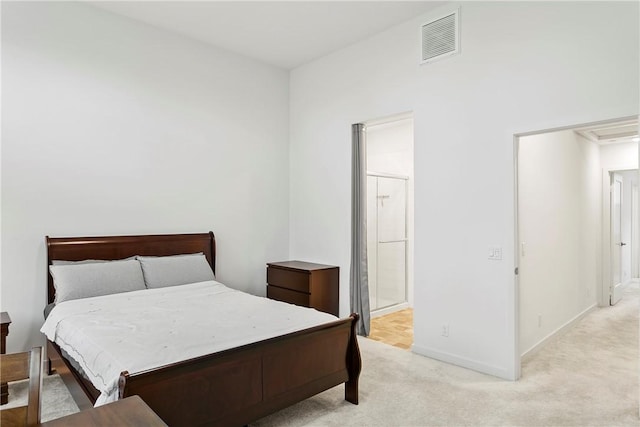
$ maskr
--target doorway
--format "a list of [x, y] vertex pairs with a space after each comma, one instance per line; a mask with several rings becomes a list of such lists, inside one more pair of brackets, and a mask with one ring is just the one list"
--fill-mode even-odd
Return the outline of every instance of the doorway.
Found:
[[568, 330], [598, 306], [609, 306], [612, 280], [609, 213], [611, 209], [609, 194], [612, 171], [623, 169], [634, 169], [638, 167], [638, 118], [627, 118], [586, 125], [515, 135], [516, 205], [516, 268], [515, 285], [516, 329], [515, 350], [516, 366], [520, 368], [522, 359], [533, 355], [553, 338]]
[[[632, 185], [632, 190], [631, 194], [632, 198], [631, 205], [632, 214], [631, 231], [631, 240], [632, 244], [631, 249], [631, 254], [632, 282], [636, 287], [640, 285], [640, 228], [639, 193], [640, 185], [637, 183]], [[640, 171], [636, 176], [640, 182]]]
[[413, 341], [413, 240], [413, 117], [408, 114], [365, 123], [367, 180], [367, 250], [369, 297], [372, 318], [370, 338], [408, 349]]
[[611, 284], [610, 305], [615, 305], [623, 298], [626, 288], [634, 283], [637, 277], [634, 273], [634, 263], [637, 268], [637, 259], [632, 258], [637, 251], [637, 235], [634, 237], [634, 229], [637, 230], [638, 225], [637, 204], [638, 170], [617, 170], [609, 172], [610, 180], [610, 240], [609, 244], [611, 256], [611, 273], [612, 279]]

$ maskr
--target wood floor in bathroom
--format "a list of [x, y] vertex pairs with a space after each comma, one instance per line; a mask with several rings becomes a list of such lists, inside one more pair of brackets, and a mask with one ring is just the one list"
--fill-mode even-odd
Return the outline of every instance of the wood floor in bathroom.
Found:
[[369, 338], [375, 340], [401, 348], [409, 350], [413, 342], [413, 308], [408, 308], [393, 313], [371, 319], [371, 328]]

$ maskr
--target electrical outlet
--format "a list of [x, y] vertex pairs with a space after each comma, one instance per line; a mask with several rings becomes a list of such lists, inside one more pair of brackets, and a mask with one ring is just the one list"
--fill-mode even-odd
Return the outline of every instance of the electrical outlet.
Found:
[[442, 325], [441, 335], [444, 337], [448, 337], [449, 335], [449, 325], [450, 324], [446, 323]]

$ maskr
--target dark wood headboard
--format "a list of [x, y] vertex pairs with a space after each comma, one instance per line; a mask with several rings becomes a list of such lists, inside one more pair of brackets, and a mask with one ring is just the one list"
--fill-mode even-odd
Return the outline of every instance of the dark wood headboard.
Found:
[[164, 256], [203, 252], [210, 264], [215, 275], [215, 262], [216, 248], [214, 235], [211, 231], [206, 233], [153, 235], [92, 237], [46, 238], [47, 250], [48, 303], [53, 303], [55, 295], [55, 290], [48, 266], [55, 260], [78, 261], [88, 259], [113, 260], [125, 258], [136, 255], [151, 256]]

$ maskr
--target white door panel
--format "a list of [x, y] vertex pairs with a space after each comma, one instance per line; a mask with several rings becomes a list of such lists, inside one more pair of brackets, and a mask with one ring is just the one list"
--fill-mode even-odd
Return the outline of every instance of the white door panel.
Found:
[[626, 243], [622, 241], [621, 225], [622, 223], [622, 197], [623, 179], [620, 174], [612, 173], [611, 203], [611, 269], [612, 275], [610, 304], [614, 305], [623, 297], [622, 268], [622, 251], [623, 247]]

